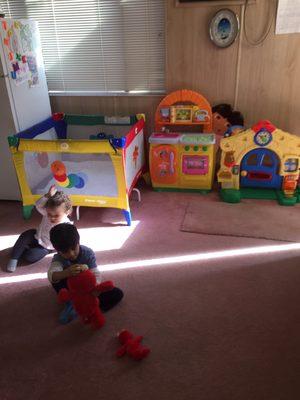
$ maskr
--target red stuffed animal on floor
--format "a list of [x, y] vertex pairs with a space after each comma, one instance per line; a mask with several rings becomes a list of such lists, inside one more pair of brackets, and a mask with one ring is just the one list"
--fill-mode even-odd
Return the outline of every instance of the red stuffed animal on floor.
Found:
[[132, 333], [126, 330], [122, 330], [118, 335], [118, 338], [122, 346], [117, 350], [116, 355], [119, 357], [121, 357], [127, 353], [130, 357], [136, 360], [140, 360], [146, 357], [147, 357], [150, 352], [150, 349], [146, 347], [141, 345], [141, 343], [140, 343], [144, 336], [140, 336], [134, 337]]
[[88, 269], [75, 276], [69, 277], [67, 280], [68, 289], [61, 289], [58, 294], [59, 302], [63, 302], [72, 301], [73, 306], [77, 313], [85, 324], [91, 324], [92, 328], [97, 329], [101, 328], [105, 324], [105, 319], [99, 307], [99, 300], [95, 292], [103, 292], [111, 290], [114, 286], [112, 282], [108, 281], [98, 284], [96, 282], [96, 277], [90, 269]]

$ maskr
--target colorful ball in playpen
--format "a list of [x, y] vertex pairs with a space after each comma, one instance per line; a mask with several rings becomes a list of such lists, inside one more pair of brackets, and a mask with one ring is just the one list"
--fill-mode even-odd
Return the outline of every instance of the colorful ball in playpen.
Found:
[[70, 182], [68, 188], [70, 188], [74, 187], [79, 188], [77, 189], [83, 188], [85, 183], [83, 178], [76, 174], [68, 174], [69, 182]]
[[67, 175], [65, 174], [61, 175], [54, 175], [54, 179], [58, 182], [65, 182], [67, 179]]
[[83, 188], [85, 184], [84, 180], [80, 177], [77, 178], [79, 178], [79, 182], [77, 183], [75, 187], [79, 189]]
[[80, 189], [84, 187], [86, 180], [87, 182], [87, 178], [86, 174], [82, 174], [80, 173], [76, 174], [70, 173], [72, 174], [67, 175], [66, 167], [63, 162], [56, 160], [51, 164], [51, 168], [53, 175], [54, 178], [59, 185], [65, 188], [69, 189], [74, 187], [78, 189]]
[[51, 169], [54, 176], [58, 176], [65, 175], [66, 173], [66, 168], [63, 162], [59, 161], [54, 161], [51, 165]]
[[82, 178], [85, 183], [87, 183], [88, 179], [88, 175], [86, 173], [82, 172], [78, 172], [77, 175], [81, 178]]
[[58, 182], [60, 186], [65, 187], [63, 188], [68, 188], [70, 184], [70, 181], [68, 177], [67, 178], [66, 180], [62, 182]]

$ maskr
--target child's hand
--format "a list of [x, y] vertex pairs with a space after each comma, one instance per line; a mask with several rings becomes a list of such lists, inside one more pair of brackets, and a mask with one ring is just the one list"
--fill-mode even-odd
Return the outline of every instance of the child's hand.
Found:
[[66, 270], [68, 274], [68, 276], [74, 276], [79, 274], [79, 273], [84, 271], [88, 269], [88, 266], [84, 264], [73, 264], [73, 265], [67, 268]]
[[57, 189], [55, 185], [51, 185], [51, 187], [49, 189], [48, 194], [47, 192], [46, 197], [48, 197], [49, 198], [54, 196], [57, 191]]
[[82, 273], [82, 265], [79, 264], [75, 264], [69, 267], [65, 270], [67, 273], [68, 277], [75, 276], [79, 274], [81, 271]]
[[82, 272], [88, 269], [89, 269], [87, 265], [85, 264], [74, 264], [80, 267], [81, 271]]

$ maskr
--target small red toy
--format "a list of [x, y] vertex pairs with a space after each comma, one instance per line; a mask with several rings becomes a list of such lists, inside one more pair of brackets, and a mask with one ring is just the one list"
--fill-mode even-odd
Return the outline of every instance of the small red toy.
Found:
[[112, 290], [114, 286], [112, 282], [108, 281], [98, 284], [96, 282], [96, 278], [93, 272], [89, 268], [75, 276], [69, 277], [67, 280], [68, 289], [60, 289], [58, 296], [59, 302], [63, 302], [72, 301], [74, 308], [79, 316], [81, 317], [83, 323], [87, 324], [91, 324], [92, 328], [99, 329], [104, 325], [105, 319], [99, 307], [99, 300], [96, 293]]
[[146, 347], [141, 345], [141, 342], [143, 338], [143, 336], [138, 336], [134, 337], [134, 335], [130, 332], [126, 330], [122, 330], [118, 335], [119, 342], [123, 345], [117, 350], [116, 354], [119, 358], [123, 356], [127, 353], [129, 356], [135, 360], [141, 360], [146, 357], [147, 357], [150, 352], [150, 349]]

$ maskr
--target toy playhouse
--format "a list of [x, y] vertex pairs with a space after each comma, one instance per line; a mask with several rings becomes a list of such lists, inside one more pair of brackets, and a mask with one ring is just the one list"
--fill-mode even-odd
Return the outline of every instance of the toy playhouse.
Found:
[[144, 114], [128, 117], [113, 117], [54, 114], [52, 117], [26, 130], [8, 138], [9, 144], [18, 178], [23, 202], [23, 214], [25, 218], [29, 218], [33, 207], [37, 199], [46, 192], [53, 183], [70, 196], [74, 206], [110, 207], [122, 209], [128, 225], [132, 224], [128, 198], [143, 170], [145, 162], [144, 151]]
[[243, 198], [259, 198], [278, 199], [279, 203], [283, 205], [292, 205], [299, 201], [297, 185], [299, 177], [300, 145], [300, 137], [283, 131], [277, 128], [268, 121], [261, 121], [249, 129], [245, 130], [234, 136], [222, 139], [220, 145], [222, 151], [220, 169], [217, 174], [218, 180], [221, 184], [221, 197], [224, 201], [234, 203], [238, 202]]
[[211, 107], [207, 100], [200, 94], [190, 90], [178, 90], [168, 95], [162, 100], [157, 108], [155, 115], [155, 132], [149, 137], [150, 149], [150, 172], [152, 185], [155, 190], [184, 190], [207, 191], [211, 189], [213, 181], [215, 161], [215, 136], [212, 132], [212, 116]]

